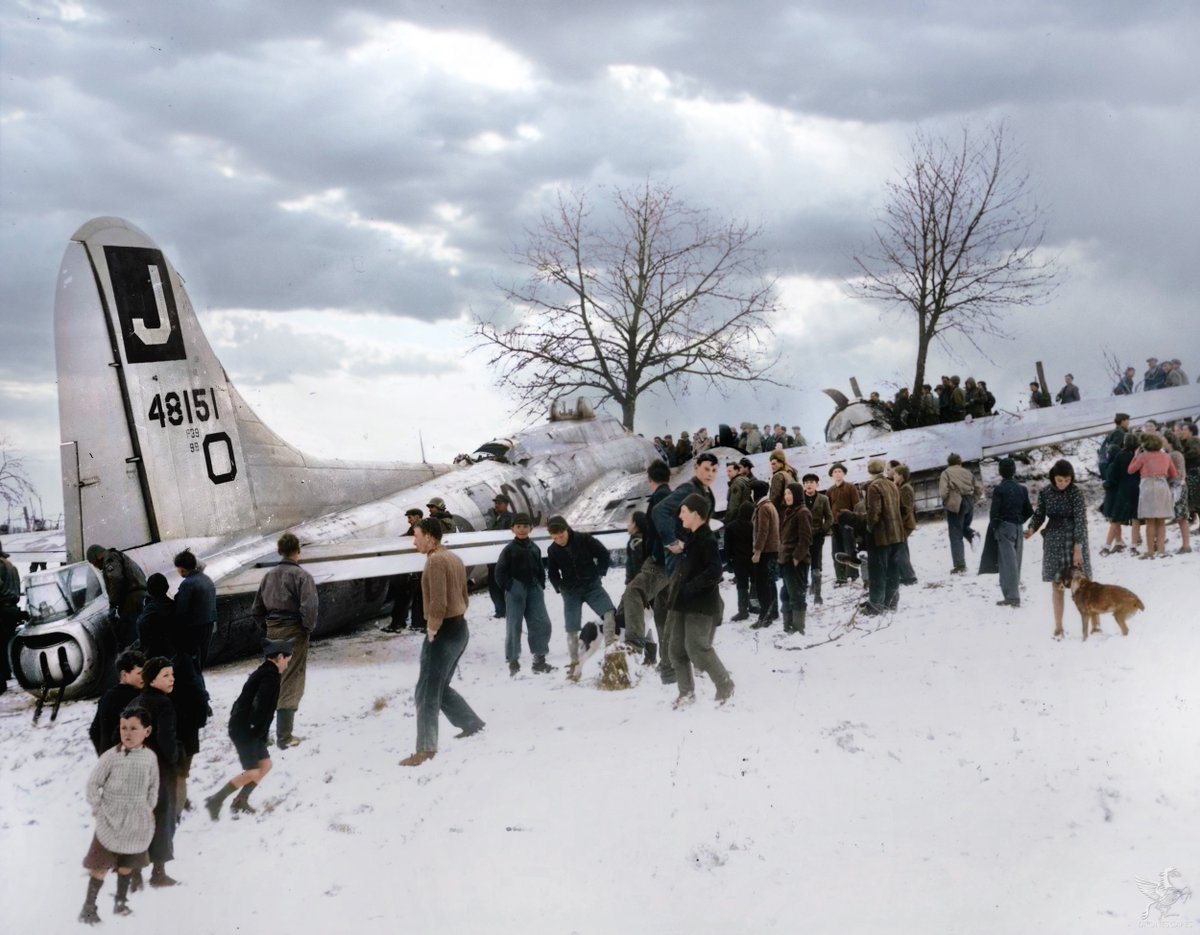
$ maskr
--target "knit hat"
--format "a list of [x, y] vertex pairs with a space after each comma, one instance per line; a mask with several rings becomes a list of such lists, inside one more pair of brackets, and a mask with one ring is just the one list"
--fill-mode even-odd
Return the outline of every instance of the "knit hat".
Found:
[[828, 475], [832, 477], [834, 471], [841, 470], [843, 474], [848, 473], [845, 465], [841, 462], [837, 462], [832, 465], [828, 471]]
[[160, 573], [154, 573], [147, 578], [146, 589], [151, 595], [160, 596], [165, 596], [169, 590], [169, 585], [165, 576]]
[[883, 475], [886, 466], [885, 463], [882, 459], [871, 459], [868, 463], [867, 468], [869, 473], [873, 475]]
[[551, 516], [547, 523], [547, 530], [552, 534], [565, 531], [569, 528], [568, 524], [564, 517], [560, 515]]
[[514, 526], [532, 526], [531, 517], [526, 513], [515, 513], [512, 524]]
[[782, 464], [787, 464], [787, 458], [784, 450], [780, 448], [773, 449], [769, 456], [769, 460], [776, 461]]

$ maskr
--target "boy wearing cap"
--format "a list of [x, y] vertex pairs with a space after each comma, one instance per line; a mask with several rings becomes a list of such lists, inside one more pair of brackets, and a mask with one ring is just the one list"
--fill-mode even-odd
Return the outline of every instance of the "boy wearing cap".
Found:
[[[861, 498], [857, 485], [846, 483], [846, 467], [839, 462], [832, 465], [828, 473], [833, 483], [826, 489], [826, 496], [828, 500], [832, 518], [838, 518], [844, 510], [853, 513]], [[835, 587], [842, 587], [849, 581], [857, 580], [859, 573], [856, 568], [846, 566], [836, 560], [838, 552], [844, 552], [846, 543], [839, 541], [841, 537], [835, 534], [831, 539], [831, 553], [836, 578]], [[857, 551], [850, 548], [850, 555]]]
[[248, 678], [232, 708], [229, 723], [229, 735], [237, 751], [243, 771], [204, 802], [212, 820], [218, 820], [223, 802], [232, 794], [237, 793], [231, 808], [233, 812], [254, 813], [255, 809], [248, 802], [249, 796], [272, 768], [267, 742], [268, 732], [276, 711], [282, 675], [287, 669], [293, 653], [293, 644], [287, 640], [263, 640], [264, 661]]
[[506, 613], [506, 656], [511, 677], [520, 671], [520, 642], [522, 622], [526, 623], [528, 644], [533, 657], [532, 671], [539, 674], [552, 672], [556, 668], [546, 662], [551, 631], [551, 623], [544, 602], [545, 571], [540, 547], [529, 538], [533, 523], [527, 513], [519, 513], [512, 517], [512, 531], [515, 538], [502, 551], [495, 566], [495, 580], [504, 598]]
[[546, 526], [553, 539], [547, 553], [547, 570], [549, 579], [556, 592], [562, 595], [570, 661], [567, 678], [578, 682], [580, 658], [579, 652], [582, 608], [585, 603], [603, 619], [603, 629], [606, 646], [616, 640], [615, 608], [601, 582], [609, 567], [610, 559], [607, 548], [591, 535], [573, 530], [560, 514], [550, 518]]

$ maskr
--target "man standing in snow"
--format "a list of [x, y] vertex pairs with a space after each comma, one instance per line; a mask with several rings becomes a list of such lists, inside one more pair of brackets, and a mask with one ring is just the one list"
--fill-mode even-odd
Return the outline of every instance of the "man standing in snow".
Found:
[[999, 463], [999, 471], [1002, 481], [994, 490], [990, 513], [991, 529], [996, 541], [998, 565], [1002, 598], [997, 604], [1001, 606], [1020, 607], [1019, 587], [1023, 540], [1022, 527], [1034, 514], [1027, 488], [1015, 481], [1016, 466], [1013, 460], [1004, 457]]

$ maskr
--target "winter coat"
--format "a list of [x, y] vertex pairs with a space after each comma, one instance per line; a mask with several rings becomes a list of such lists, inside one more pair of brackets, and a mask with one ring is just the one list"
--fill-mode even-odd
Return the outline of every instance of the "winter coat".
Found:
[[300, 624], [308, 633], [312, 632], [317, 622], [318, 612], [318, 598], [315, 583], [311, 575], [296, 563], [285, 559], [265, 574], [260, 584], [252, 606], [252, 614], [261, 631], [265, 632], [268, 623]]
[[608, 571], [610, 560], [607, 548], [591, 535], [571, 529], [566, 547], [551, 542], [547, 552], [546, 567], [549, 580], [555, 591], [583, 591], [601, 579]]
[[175, 710], [176, 732], [183, 754], [193, 755], [199, 752], [199, 730], [206, 725], [209, 713], [209, 697], [204, 680], [191, 655], [186, 652], [180, 652], [174, 658], [175, 683], [169, 698]]
[[1105, 494], [1101, 509], [1102, 514], [1111, 522], [1125, 524], [1137, 518], [1140, 488], [1140, 480], [1138, 476], [1129, 474], [1128, 468], [1134, 457], [1134, 452], [1122, 449], [1115, 454], [1105, 470], [1104, 479]]
[[781, 565], [789, 563], [797, 565], [808, 564], [811, 560], [811, 550], [813, 531], [812, 513], [803, 505], [802, 495], [796, 498], [793, 506], [787, 507], [780, 523], [780, 546], [778, 560]]
[[154, 835], [155, 826], [154, 811], [159, 789], [159, 767], [154, 753], [145, 747], [129, 751], [113, 745], [103, 753], [89, 776], [86, 793], [88, 803], [96, 819], [96, 840], [113, 854], [134, 855], [146, 852]]
[[751, 503], [742, 503], [736, 518], [725, 525], [724, 532], [725, 558], [732, 566], [735, 573], [741, 575], [750, 575], [753, 569], [752, 555], [753, 551], [753, 530], [752, 517], [755, 509]]
[[117, 549], [109, 548], [102, 557], [102, 573], [107, 596], [111, 608], [115, 608], [122, 617], [135, 618], [141, 607], [146, 593], [146, 577], [141, 567]]
[[1056, 399], [1062, 404], [1066, 404], [1080, 401], [1080, 392], [1078, 387], [1073, 384], [1066, 384], [1056, 395]]
[[653, 520], [654, 508], [671, 494], [671, 488], [665, 483], [655, 488], [649, 498], [645, 512], [647, 520], [646, 529], [644, 535], [644, 548], [646, 558], [652, 559], [661, 566], [665, 566], [665, 554], [661, 537], [658, 529]]
[[915, 508], [915, 490], [911, 482], [906, 482], [902, 485], [898, 485], [900, 500], [901, 518], [906, 540], [917, 527], [917, 516]]
[[182, 579], [176, 593], [174, 610], [183, 634], [187, 634], [193, 642], [198, 638], [198, 632], [206, 631], [217, 623], [217, 606], [215, 585], [201, 566]]
[[141, 690], [131, 685], [120, 683], [107, 690], [98, 702], [96, 713], [89, 729], [89, 736], [98, 755], [102, 754], [119, 741], [119, 726], [120, 716], [127, 706], [139, 696]]
[[494, 580], [502, 590], [508, 591], [513, 581], [518, 581], [527, 586], [535, 586], [544, 590], [546, 581], [545, 569], [540, 548], [532, 539], [514, 539], [502, 550], [495, 567]]
[[701, 614], [719, 619], [722, 613], [722, 604], [719, 594], [722, 572], [718, 542], [710, 526], [706, 522], [691, 535], [680, 558], [680, 563], [672, 579], [668, 607], [676, 612], [688, 614]]
[[812, 515], [813, 537], [827, 535], [833, 526], [833, 514], [829, 499], [825, 494], [819, 492], [810, 497], [804, 495], [804, 503]]
[[772, 473], [768, 495], [778, 514], [782, 516], [785, 510], [784, 491], [789, 484], [797, 483], [796, 471], [790, 466], [786, 464]]
[[512, 528], [514, 518], [515, 514], [507, 510], [503, 513], [499, 512], [493, 507], [488, 509], [484, 514], [485, 528], [488, 530], [508, 530]]
[[938, 484], [940, 496], [948, 512], [957, 513], [961, 510], [963, 497], [973, 496], [975, 500], [981, 499], [984, 494], [982, 483], [969, 469], [959, 464], [949, 466], [940, 474]]
[[137, 644], [147, 659], [158, 656], [173, 657], [177, 649], [186, 647], [177, 646], [177, 641], [175, 603], [172, 599], [166, 596], [157, 596], [148, 594], [136, 622]]
[[730, 483], [728, 499], [725, 515], [727, 519], [737, 517], [742, 504], [753, 502], [752, 493], [752, 481], [748, 475], [738, 474]]
[[877, 475], [867, 484], [865, 498], [869, 534], [875, 546], [886, 546], [903, 542], [906, 538], [900, 507], [900, 491], [890, 479]]
[[845, 480], [841, 485], [831, 484], [825, 492], [830, 504], [832, 514], [834, 521], [843, 510], [853, 511], [861, 498], [860, 492], [856, 486]]
[[1022, 525], [1030, 519], [1033, 514], [1033, 510], [1027, 488], [1011, 478], [1005, 478], [993, 490], [989, 519], [992, 524], [1007, 522]]
[[710, 513], [715, 507], [715, 498], [710, 489], [693, 478], [683, 482], [655, 505], [649, 514], [650, 519], [662, 541], [663, 546], [687, 539], [679, 515], [681, 505], [688, 495], [697, 493], [707, 498], [710, 505]]
[[274, 718], [279, 695], [281, 675], [273, 662], [265, 659], [262, 664], [249, 675], [232, 707], [229, 722], [229, 735], [235, 742], [258, 741], [266, 742], [270, 726]]
[[753, 514], [753, 551], [765, 555], [777, 554], [780, 548], [779, 525], [779, 515], [768, 496], [759, 501]]
[[155, 752], [163, 769], [163, 775], [174, 775], [174, 770], [180, 759], [181, 753], [177, 732], [177, 723], [174, 706], [169, 695], [157, 689], [147, 687], [137, 696], [136, 703], [151, 715], [153, 731], [146, 742], [147, 746]]

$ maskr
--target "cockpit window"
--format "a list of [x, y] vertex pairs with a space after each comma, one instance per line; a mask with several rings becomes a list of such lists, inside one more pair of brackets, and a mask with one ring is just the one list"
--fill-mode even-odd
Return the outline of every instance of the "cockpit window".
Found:
[[101, 583], [93, 567], [86, 563], [78, 564], [32, 574], [26, 580], [26, 604], [32, 623], [38, 624], [58, 620], [76, 614], [89, 602], [101, 595]]

